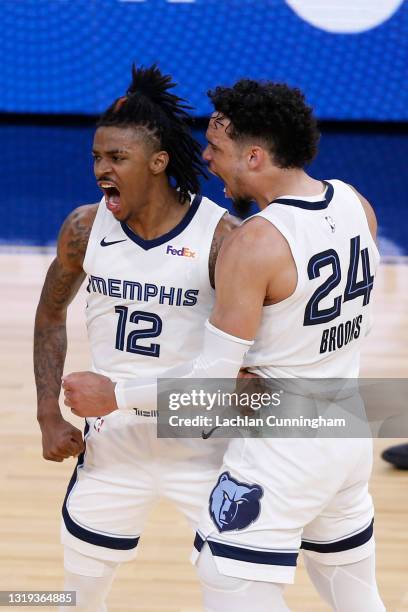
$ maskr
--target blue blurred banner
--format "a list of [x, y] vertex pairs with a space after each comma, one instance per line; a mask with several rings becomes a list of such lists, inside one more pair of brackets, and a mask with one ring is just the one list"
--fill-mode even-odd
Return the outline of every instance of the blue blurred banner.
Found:
[[[2, 187], [3, 199], [1, 208], [0, 245], [47, 245], [55, 243], [59, 229], [66, 215], [76, 206], [99, 201], [102, 195], [96, 184], [93, 173], [91, 152], [94, 128], [90, 127], [2, 125], [0, 129], [0, 165], [2, 169]], [[365, 133], [357, 130], [351, 133], [334, 130], [323, 132], [319, 155], [310, 168], [311, 174], [317, 178], [338, 178], [354, 185], [373, 205], [377, 213], [380, 227], [380, 246], [383, 255], [408, 255], [408, 213], [406, 203], [406, 187], [404, 179], [408, 154], [408, 139], [406, 134], [392, 133]], [[227, 208], [231, 206], [231, 201], [224, 198], [223, 184], [217, 177], [210, 175], [210, 180], [202, 182], [202, 192]], [[204, 130], [194, 133], [204, 147], [205, 141]]]
[[130, 66], [133, 61], [146, 65], [157, 61], [162, 70], [172, 74], [180, 85], [177, 92], [192, 103], [198, 116], [207, 115], [211, 109], [205, 92], [219, 83], [227, 85], [242, 77], [283, 81], [302, 88], [321, 119], [404, 121], [408, 119], [408, 90], [406, 83], [408, 24], [408, 3], [400, 0], [217, 0], [0, 0], [2, 35], [0, 46], [1, 68], [0, 112], [98, 114], [126, 90], [130, 77]]

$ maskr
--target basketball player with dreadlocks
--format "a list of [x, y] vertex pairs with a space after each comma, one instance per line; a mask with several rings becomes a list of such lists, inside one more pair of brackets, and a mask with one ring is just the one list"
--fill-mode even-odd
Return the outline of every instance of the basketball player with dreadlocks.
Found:
[[[341, 408], [347, 392], [344, 379], [358, 379], [362, 341], [371, 326], [371, 294], [380, 257], [376, 245], [376, 216], [369, 202], [352, 187], [337, 179], [318, 181], [304, 170], [316, 154], [319, 135], [314, 115], [300, 91], [283, 84], [242, 79], [232, 87], [218, 87], [209, 94], [214, 108], [206, 133], [208, 144], [203, 154], [210, 170], [224, 181], [226, 195], [242, 206], [255, 199], [261, 211], [245, 222], [224, 241], [216, 266], [216, 303], [207, 323], [202, 352], [177, 375], [187, 378], [231, 378], [233, 384], [242, 364], [265, 384], [278, 380], [280, 386], [287, 378], [297, 384], [314, 379], [312, 394], [318, 406], [322, 400]], [[385, 612], [376, 583], [372, 500], [367, 489], [372, 465], [372, 440], [367, 437], [326, 437], [318, 434], [314, 437], [232, 438], [204, 510], [194, 542], [194, 558], [204, 591], [205, 612], [289, 612], [283, 594], [285, 585], [294, 581], [298, 554], [302, 548], [305, 565], [316, 589], [334, 612]], [[132, 398], [148, 405], [147, 380], [123, 382], [131, 410]], [[67, 404], [78, 414], [91, 415], [78, 399], [79, 381], [75, 374], [69, 377]], [[301, 405], [300, 415], [309, 403], [298, 389], [290, 394], [283, 408]], [[151, 406], [156, 407], [157, 383], [152, 381]], [[335, 378], [344, 393], [327, 391]], [[115, 408], [124, 413], [125, 407], [120, 401]]]
[[104, 196], [99, 204], [81, 206], [70, 214], [61, 228], [56, 257], [48, 271], [36, 314], [34, 358], [38, 400], [38, 420], [41, 427], [44, 459], [60, 462], [71, 456], [79, 456], [78, 464], [70, 481], [63, 507], [62, 541], [64, 545], [65, 589], [77, 591], [77, 606], [82, 610], [100, 612], [106, 609], [105, 600], [118, 564], [133, 558], [144, 523], [154, 501], [161, 495], [172, 499], [195, 526], [223, 456], [224, 441], [203, 441], [157, 440], [153, 415], [140, 406], [130, 413], [115, 412], [104, 418], [87, 418], [84, 439], [79, 430], [62, 418], [58, 402], [66, 349], [66, 310], [86, 276], [88, 293], [86, 315], [94, 371], [119, 381], [134, 377], [158, 376], [169, 368], [192, 358], [200, 351], [207, 319], [214, 302], [214, 268], [219, 245], [236, 223], [222, 207], [197, 194], [202, 170], [199, 144], [192, 138], [187, 123], [189, 107], [170, 91], [174, 83], [153, 66], [147, 69], [133, 69], [131, 85], [126, 95], [115, 101], [99, 119], [93, 143], [94, 173]]

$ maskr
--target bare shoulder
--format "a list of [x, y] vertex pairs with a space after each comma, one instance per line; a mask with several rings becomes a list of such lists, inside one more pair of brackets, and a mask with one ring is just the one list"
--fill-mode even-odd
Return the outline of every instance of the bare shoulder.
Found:
[[46, 276], [37, 311], [37, 321], [41, 322], [41, 317], [45, 317], [47, 321], [55, 320], [65, 325], [64, 313], [67, 307], [77, 292], [85, 276], [83, 268], [83, 262], [90, 233], [98, 206], [98, 204], [77, 207], [71, 212], [63, 223], [58, 237], [57, 256], [51, 264]]
[[82, 265], [88, 243], [89, 237], [99, 204], [91, 204], [78, 207], [71, 212], [65, 220], [61, 228], [58, 239], [57, 256], [65, 268], [74, 270], [82, 267]]
[[287, 298], [295, 291], [297, 283], [297, 273], [296, 266], [290, 246], [286, 239], [276, 226], [262, 217], [254, 217], [240, 227], [226, 239], [220, 254], [219, 265], [217, 269], [216, 282], [220, 284], [229, 282], [229, 278], [247, 288], [245, 292], [252, 291], [253, 295], [262, 296], [262, 301], [264, 305], [277, 303]]
[[212, 252], [214, 249], [217, 255], [221, 245], [225, 238], [229, 236], [233, 230], [237, 230], [237, 228], [241, 227], [241, 221], [239, 218], [232, 215], [228, 213], [225, 213], [218, 223], [214, 233], [211, 250]]
[[209, 274], [211, 286], [215, 289], [215, 266], [221, 246], [224, 240], [232, 231], [237, 229], [241, 223], [240, 219], [228, 213], [225, 213], [219, 222], [215, 230], [210, 250], [209, 261]]
[[240, 287], [245, 289], [245, 295], [257, 293], [258, 297], [262, 294], [262, 302], [264, 301], [271, 274], [274, 275], [275, 260], [271, 246], [274, 242], [275, 233], [279, 236], [278, 230], [263, 218], [253, 218], [243, 224], [225, 237], [217, 262], [215, 279], [216, 279], [217, 296], [220, 289], [221, 295], [227, 294]]
[[349, 186], [355, 193], [359, 199], [362, 205], [367, 218], [368, 225], [373, 238], [375, 241], [377, 234], [377, 221], [376, 216], [374, 210], [372, 206], [366, 198], [356, 190], [353, 186], [349, 184]]
[[216, 228], [214, 235], [223, 236], [225, 237], [227, 235], [233, 230], [241, 226], [242, 222], [239, 218], [227, 212], [220, 220]]

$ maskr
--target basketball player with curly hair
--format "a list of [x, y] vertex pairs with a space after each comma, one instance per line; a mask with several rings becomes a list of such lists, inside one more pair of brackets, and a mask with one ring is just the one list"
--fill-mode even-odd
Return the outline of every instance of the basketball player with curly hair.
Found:
[[[376, 218], [370, 203], [351, 186], [337, 179], [318, 180], [304, 170], [316, 155], [319, 136], [314, 115], [300, 91], [283, 84], [242, 80], [231, 87], [218, 87], [209, 94], [215, 110], [210, 119], [206, 135], [208, 143], [203, 155], [211, 171], [225, 183], [225, 192], [242, 211], [255, 199], [261, 211], [248, 219], [224, 241], [216, 266], [216, 303], [207, 324], [201, 355], [177, 371], [186, 378], [235, 378], [243, 365], [248, 375], [269, 379], [319, 379], [358, 379], [361, 344], [371, 325], [371, 295], [379, 260], [376, 244]], [[337, 612], [380, 612], [384, 610], [376, 585], [372, 500], [367, 488], [372, 466], [372, 440], [368, 438], [332, 438], [318, 437], [239, 439], [231, 440], [196, 534], [193, 558], [203, 585], [206, 612], [283, 612], [288, 609], [283, 596], [284, 585], [293, 582], [299, 552], [302, 548], [307, 571], [323, 599]], [[156, 398], [156, 381], [127, 381], [105, 388], [105, 410], [125, 411], [142, 396], [144, 405], [154, 409]], [[78, 414], [88, 414], [80, 377], [70, 379], [68, 403]]]

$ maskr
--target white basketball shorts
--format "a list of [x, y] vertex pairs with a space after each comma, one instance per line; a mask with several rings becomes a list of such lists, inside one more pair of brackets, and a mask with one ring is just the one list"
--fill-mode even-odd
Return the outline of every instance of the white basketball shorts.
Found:
[[367, 488], [372, 466], [372, 440], [367, 438], [343, 439], [265, 439], [233, 439], [225, 455], [223, 465], [215, 481], [197, 531], [192, 558], [194, 564], [197, 560], [202, 546], [207, 540], [220, 574], [244, 579], [287, 583], [293, 583], [299, 549], [329, 565], [338, 565], [356, 562], [373, 553], [373, 504]]
[[62, 543], [86, 555], [106, 560], [121, 562], [135, 558], [137, 545], [148, 515], [154, 503], [162, 496], [172, 500], [186, 517], [194, 530], [220, 467], [227, 441], [222, 440], [156, 439], [156, 423], [138, 422], [133, 414], [116, 412], [102, 418], [88, 418], [85, 431], [86, 450], [79, 460], [69, 485], [63, 506]]

